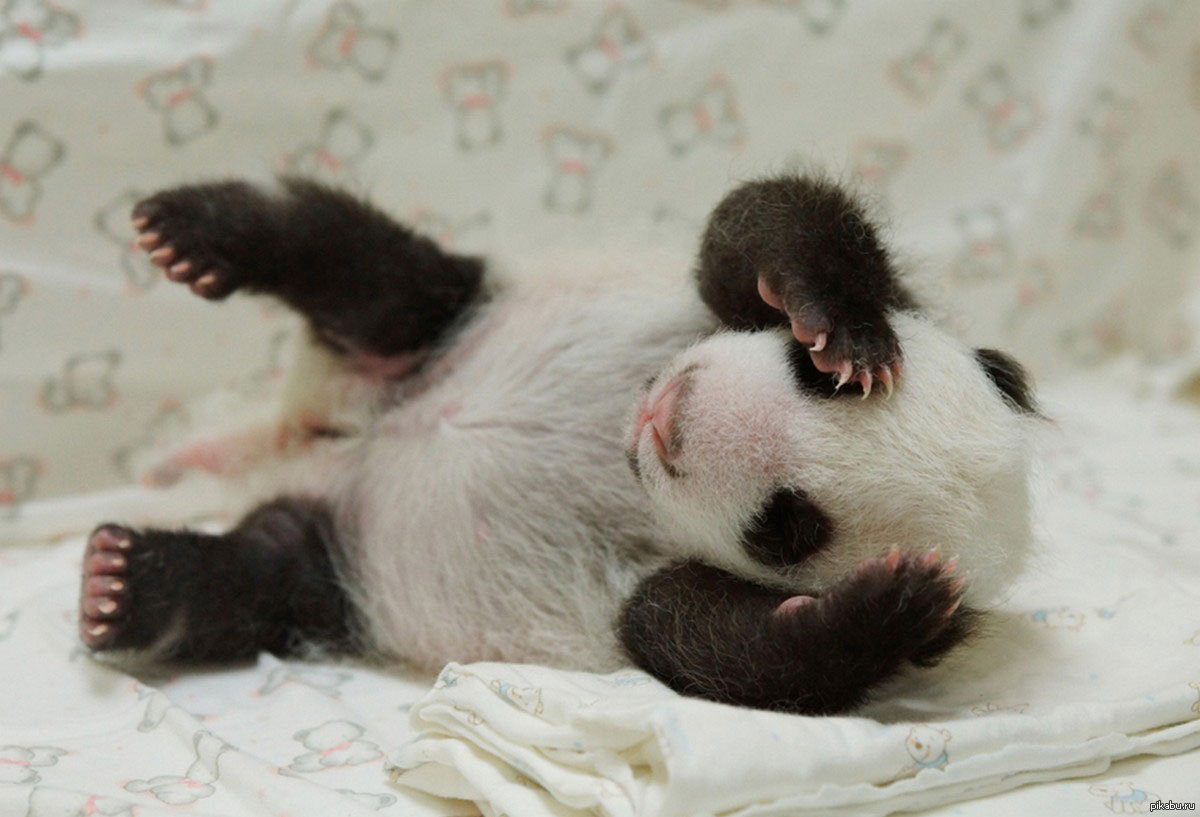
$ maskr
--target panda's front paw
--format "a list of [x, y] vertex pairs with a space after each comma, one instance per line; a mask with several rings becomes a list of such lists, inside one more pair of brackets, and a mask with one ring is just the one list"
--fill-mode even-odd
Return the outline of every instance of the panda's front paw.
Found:
[[832, 376], [837, 391], [848, 384], [859, 384], [864, 398], [870, 395], [875, 384], [880, 384], [886, 396], [890, 397], [901, 371], [902, 355], [899, 341], [885, 314], [876, 307], [855, 306], [852, 301], [808, 292], [802, 286], [780, 287], [781, 293], [761, 276], [758, 280], [758, 293], [767, 304], [788, 316], [795, 339], [806, 346], [816, 369]]
[[965, 581], [956, 574], [957, 559], [943, 561], [937, 549], [919, 555], [894, 551], [885, 556], [864, 560], [855, 572], [817, 596], [799, 595], [788, 597], [777, 606], [772, 616], [775, 625], [804, 633], [810, 638], [828, 641], [828, 659], [842, 661], [846, 667], [858, 665], [861, 679], [886, 677], [904, 660], [919, 666], [933, 666], [951, 649], [973, 633], [979, 614], [962, 606]]

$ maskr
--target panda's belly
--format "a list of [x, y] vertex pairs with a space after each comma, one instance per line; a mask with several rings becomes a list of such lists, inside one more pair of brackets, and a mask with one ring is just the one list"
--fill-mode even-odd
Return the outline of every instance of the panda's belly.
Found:
[[382, 649], [430, 666], [453, 660], [547, 661], [584, 668], [612, 666], [620, 659], [611, 627], [617, 605], [641, 576], [661, 563], [661, 533], [650, 515], [647, 497], [626, 466], [621, 440], [640, 385], [711, 326], [711, 319], [690, 299], [666, 300], [565, 289], [541, 291], [497, 302], [465, 331], [434, 380], [381, 416], [360, 455], [355, 483], [340, 507], [344, 527], [350, 532], [350, 562], [362, 589], [360, 600], [373, 639]]

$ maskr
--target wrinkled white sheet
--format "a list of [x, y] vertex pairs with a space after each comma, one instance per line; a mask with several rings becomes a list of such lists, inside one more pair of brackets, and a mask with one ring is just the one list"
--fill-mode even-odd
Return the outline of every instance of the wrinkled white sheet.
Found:
[[[431, 692], [432, 678], [346, 665], [282, 662], [264, 655], [255, 666], [135, 676], [94, 661], [77, 646], [74, 621], [81, 539], [0, 549], [4, 591], [0, 615], [0, 814], [153, 814], [170, 804], [193, 803], [189, 813], [209, 815], [392, 814], [415, 817], [482, 813], [486, 815], [655, 815], [882, 814], [968, 800], [957, 813], [1008, 817], [1013, 802], [1039, 813], [1101, 813], [1129, 802], [1149, 810], [1143, 793], [1183, 802], [1200, 796], [1200, 752], [1191, 751], [1161, 768], [1142, 759], [1108, 770], [1109, 762], [1131, 755], [1185, 753], [1200, 741], [1200, 410], [1120, 393], [1127, 384], [1152, 395], [1158, 387], [1129, 370], [1048, 387], [1047, 411], [1053, 418], [1037, 492], [1043, 520], [1041, 557], [996, 617], [985, 638], [935, 670], [914, 675], [855, 718], [810, 719], [739, 710], [677, 697], [634, 669], [603, 677], [508, 665], [450, 666]], [[975, 798], [1038, 781], [1065, 781], [983, 801]], [[394, 764], [409, 770], [390, 780]]]

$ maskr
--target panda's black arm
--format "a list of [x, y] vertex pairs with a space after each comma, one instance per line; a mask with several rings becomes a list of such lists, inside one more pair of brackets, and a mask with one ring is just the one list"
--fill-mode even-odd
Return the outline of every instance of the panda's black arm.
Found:
[[480, 293], [484, 267], [480, 259], [448, 253], [359, 198], [308, 180], [286, 178], [278, 192], [269, 192], [241, 181], [182, 186], [162, 191], [136, 205], [133, 215], [141, 243], [172, 280], [187, 284], [200, 296], [218, 300], [239, 289], [273, 295], [306, 316], [320, 340], [337, 351], [390, 356], [416, 351], [434, 341]]
[[909, 663], [928, 667], [971, 634], [979, 615], [960, 605], [962, 587], [949, 566], [928, 558], [896, 554], [863, 562], [855, 572], [817, 596], [794, 595], [765, 587], [697, 561], [687, 561], [660, 570], [643, 581], [625, 604], [618, 621], [618, 634], [630, 659], [678, 692], [728, 703], [807, 714], [835, 714], [862, 704], [876, 686], [897, 674]]
[[887, 252], [861, 204], [840, 187], [824, 179], [794, 175], [784, 175], [745, 183], [726, 195], [711, 214], [701, 244], [696, 271], [701, 298], [728, 327], [739, 330], [791, 326], [798, 340], [814, 347], [813, 359], [820, 371], [850, 376], [895, 364], [900, 358], [900, 346], [888, 322], [891, 312], [915, 309], [915, 301], [900, 281]]

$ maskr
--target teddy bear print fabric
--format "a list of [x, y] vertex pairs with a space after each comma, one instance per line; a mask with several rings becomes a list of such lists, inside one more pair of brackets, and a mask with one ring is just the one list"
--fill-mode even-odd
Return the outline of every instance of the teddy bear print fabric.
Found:
[[1089, 365], [1123, 350], [1177, 357], [1191, 343], [1179, 306], [1195, 276], [1200, 245], [1200, 168], [1192, 137], [1200, 126], [1200, 11], [1193, 4], [1160, 0], [1093, 4], [1007, 0], [985, 10], [948, 4], [908, 7], [853, 2], [627, 2], [611, 6], [565, 0], [421, 3], [343, 0], [121, 2], [8, 0], [0, 8], [0, 334], [0, 518], [15, 519], [28, 501], [128, 482], [130, 448], [155, 435], [165, 412], [221, 387], [269, 397], [272, 339], [291, 326], [283, 312], [247, 298], [214, 311], [167, 286], [134, 245], [127, 212], [139, 195], [180, 181], [236, 175], [263, 180], [282, 170], [367, 192], [382, 206], [417, 225], [430, 212], [447, 224], [473, 223], [460, 250], [497, 251], [564, 243], [575, 249], [647, 241], [691, 251], [704, 213], [735, 180], [795, 162], [853, 180], [880, 204], [920, 286], [952, 308], [971, 341], [1008, 348], [1042, 375]]

